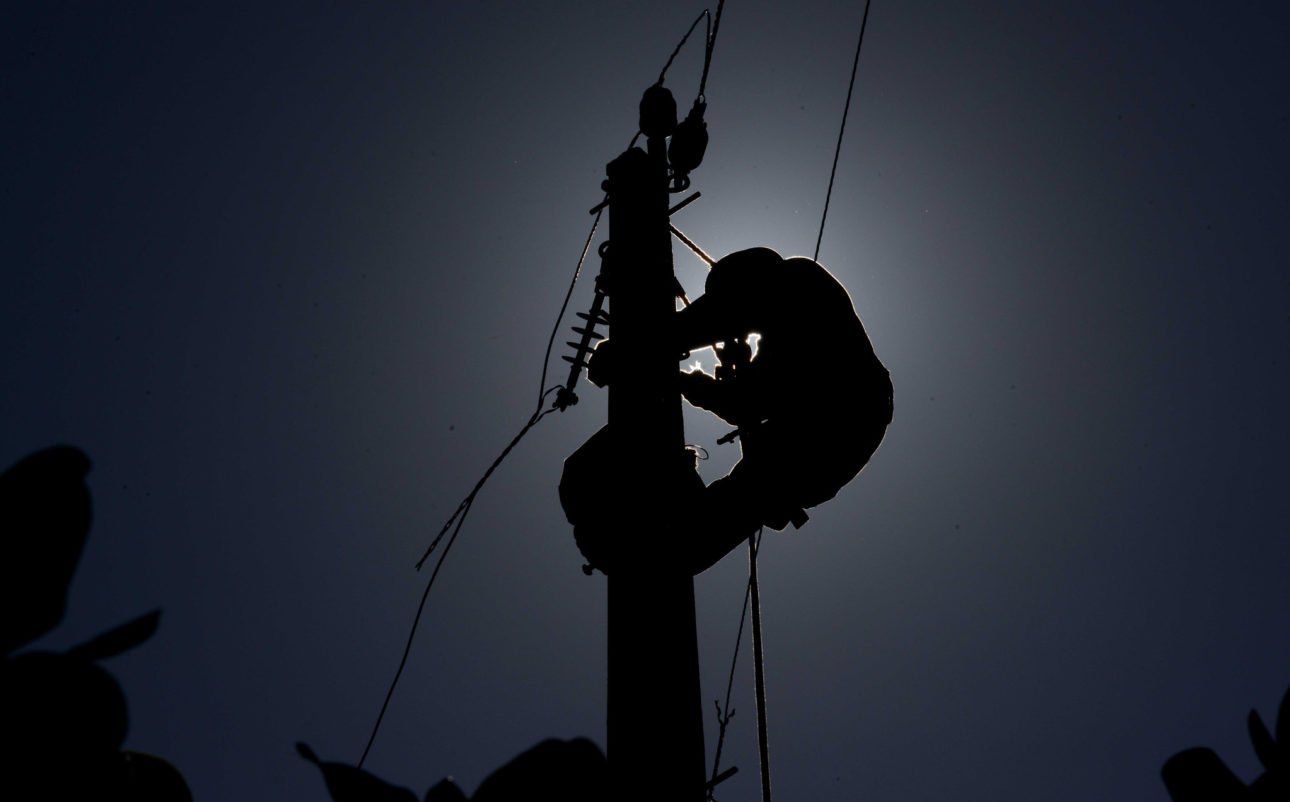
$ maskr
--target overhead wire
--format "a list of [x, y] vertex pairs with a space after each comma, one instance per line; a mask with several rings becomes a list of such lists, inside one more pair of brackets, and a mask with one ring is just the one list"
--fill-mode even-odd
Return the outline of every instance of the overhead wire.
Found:
[[[749, 578], [745, 596], [744, 611], [751, 607], [754, 672], [754, 689], [757, 711], [757, 730], [761, 793], [761, 802], [771, 802], [771, 792], [764, 664], [764, 645], [762, 640], [760, 600], [757, 566], [761, 528], [748, 538], [749, 558]], [[832, 193], [841, 146], [844, 136], [871, 0], [866, 0], [835, 152], [813, 259], [818, 261], [819, 251]], [[730, 684], [728, 684], [726, 710], [717, 712], [720, 728], [713, 778], [708, 787], [708, 799], [712, 800], [712, 787], [717, 780], [717, 769], [726, 726], [734, 713], [729, 707]], [[719, 25], [721, 9], [720, 5], [709, 42], [708, 58]], [[732, 684], [740, 637], [737, 637], [735, 654], [732, 660], [730, 679]], [[744, 617], [741, 613], [739, 636], [742, 635]], [[707, 64], [705, 59], [704, 82], [706, 82]]]
[[854, 87], [860, 53], [870, 5], [870, 0], [866, 0], [857, 46], [853, 62], [847, 95], [831, 170], [827, 192], [814, 254], [813, 260], [818, 261], [819, 251], [830, 202], [839, 157]]
[[[420, 600], [397, 668], [382, 704], [368, 741], [357, 766], [362, 768], [378, 733], [394, 691], [405, 668], [415, 636], [431, 590], [446, 557], [458, 536], [477, 495], [491, 475], [512, 450], [535, 425], [548, 415], [558, 410], [554, 408], [543, 410], [539, 407], [520, 430], [488, 468], [445, 525], [417, 564], [418, 571], [451, 527], [451, 534], [443, 548], [426, 585]], [[544, 394], [543, 399], [552, 392], [557, 391], [557, 386]]]
[[705, 8], [696, 18], [686, 33], [677, 44], [660, 72], [657, 83], [661, 84], [668, 70], [699, 22], [706, 17], [709, 21], [705, 35], [705, 53], [707, 48], [706, 43], [710, 40], [712, 32], [712, 26], [710, 12]]
[[725, 0], [719, 0], [716, 13], [710, 28], [705, 46], [705, 55], [698, 96], [700, 101], [706, 101], [705, 92], [712, 56], [721, 19]]

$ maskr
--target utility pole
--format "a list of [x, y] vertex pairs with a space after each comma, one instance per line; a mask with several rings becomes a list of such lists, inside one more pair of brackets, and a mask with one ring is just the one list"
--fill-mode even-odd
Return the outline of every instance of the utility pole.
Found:
[[615, 458], [610, 466], [620, 518], [616, 536], [617, 567], [608, 579], [608, 663], [607, 738], [612, 802], [702, 802], [705, 795], [705, 761], [693, 579], [678, 556], [685, 536], [678, 505], [687, 467], [678, 377], [678, 354], [673, 329], [676, 298], [668, 215], [668, 167], [665, 137], [672, 131], [648, 125], [642, 101], [642, 130], [647, 136], [647, 151], [633, 147], [608, 164], [610, 239], [607, 263], [614, 378], [609, 387], [608, 414]]

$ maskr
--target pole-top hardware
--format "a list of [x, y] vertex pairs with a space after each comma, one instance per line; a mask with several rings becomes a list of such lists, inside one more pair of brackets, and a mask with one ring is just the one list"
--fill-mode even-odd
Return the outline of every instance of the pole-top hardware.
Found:
[[672, 93], [659, 82], [646, 89], [640, 102], [639, 111], [639, 129], [648, 139], [670, 137], [677, 128], [677, 105]]

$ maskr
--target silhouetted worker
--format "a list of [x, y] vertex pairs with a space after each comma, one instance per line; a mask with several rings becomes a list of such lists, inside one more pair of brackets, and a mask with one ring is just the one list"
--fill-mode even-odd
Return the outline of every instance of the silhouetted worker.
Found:
[[[678, 353], [713, 345], [721, 362], [714, 378], [698, 370], [680, 374], [680, 390], [691, 404], [710, 411], [736, 427], [743, 456], [730, 473], [705, 488], [695, 474], [677, 512], [694, 523], [689, 553], [678, 555], [694, 574], [706, 569], [763, 525], [776, 530], [806, 522], [805, 509], [827, 501], [860, 472], [881, 442], [892, 416], [892, 387], [888, 371], [878, 360], [845, 288], [823, 267], [808, 258], [784, 259], [768, 248], [753, 248], [721, 258], [709, 272], [704, 295], [676, 315]], [[614, 563], [612, 494], [604, 491], [603, 465], [610, 456], [605, 428], [567, 460], [560, 495], [582, 553], [594, 567], [609, 571]], [[593, 356], [589, 377], [598, 384], [609, 382], [615, 369], [606, 340]], [[748, 339], [757, 334], [755, 355]], [[683, 469], [694, 471], [692, 455]]]

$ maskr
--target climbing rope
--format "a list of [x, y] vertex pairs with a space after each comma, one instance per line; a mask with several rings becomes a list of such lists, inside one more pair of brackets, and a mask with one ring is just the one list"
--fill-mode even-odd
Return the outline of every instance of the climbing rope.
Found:
[[870, 3], [866, 0], [858, 42], [852, 67], [848, 91], [833, 160], [828, 187], [813, 259], [818, 262], [819, 251], [835, 178], [839, 155], [852, 96], [858, 64]]
[[[721, 754], [728, 724], [735, 714], [735, 710], [730, 706], [732, 695], [733, 685], [742, 636], [752, 590], [751, 576], [747, 584], [729, 672], [724, 707], [714, 700], [719, 728], [713, 767], [712, 776], [707, 785], [708, 790], [707, 799], [711, 802], [714, 798], [713, 789], [720, 780], [734, 771], [719, 773]], [[760, 527], [755, 535], [758, 546], [762, 532]]]
[[754, 658], [755, 695], [758, 715], [758, 739], [762, 802], [771, 802], [767, 715], [766, 710], [764, 664], [757, 565], [759, 542], [757, 535], [751, 535], [749, 539], [749, 588], [748, 592], [752, 613], [752, 635]]

